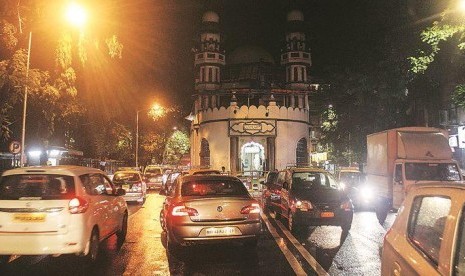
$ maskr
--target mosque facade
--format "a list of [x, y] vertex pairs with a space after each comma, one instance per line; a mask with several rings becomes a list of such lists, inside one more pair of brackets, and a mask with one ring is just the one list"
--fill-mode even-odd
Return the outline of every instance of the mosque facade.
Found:
[[286, 31], [283, 35], [283, 43], [280, 56], [275, 58], [261, 47], [245, 45], [237, 48], [229, 53], [224, 51], [219, 16], [215, 11], [208, 11], [203, 14], [202, 21], [194, 51], [195, 83], [194, 105], [191, 115], [191, 166], [196, 167], [208, 167], [221, 170], [223, 167], [234, 174], [280, 169], [290, 166], [308, 166], [312, 144], [310, 140], [309, 131], [312, 126], [309, 119], [310, 105], [309, 98], [315, 89], [308, 72], [312, 64], [310, 50], [304, 28], [304, 16], [300, 10], [292, 10], [287, 13]]

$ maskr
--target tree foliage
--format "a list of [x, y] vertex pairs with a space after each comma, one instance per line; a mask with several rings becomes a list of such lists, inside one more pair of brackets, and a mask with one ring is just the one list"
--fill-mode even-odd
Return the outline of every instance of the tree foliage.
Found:
[[163, 160], [164, 164], [178, 164], [182, 156], [187, 153], [190, 149], [190, 144], [189, 137], [186, 133], [179, 130], [176, 130], [167, 141], [164, 153]]

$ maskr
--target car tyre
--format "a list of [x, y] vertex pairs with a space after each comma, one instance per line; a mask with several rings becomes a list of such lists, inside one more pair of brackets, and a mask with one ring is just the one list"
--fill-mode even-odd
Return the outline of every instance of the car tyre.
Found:
[[95, 263], [97, 259], [99, 250], [99, 236], [97, 228], [94, 228], [92, 231], [89, 242], [89, 249], [88, 253], [84, 256], [86, 263], [91, 264]]
[[119, 249], [123, 244], [126, 238], [127, 233], [128, 221], [128, 215], [126, 212], [123, 217], [122, 222], [121, 229], [119, 229], [116, 233], [117, 239], [117, 243]]

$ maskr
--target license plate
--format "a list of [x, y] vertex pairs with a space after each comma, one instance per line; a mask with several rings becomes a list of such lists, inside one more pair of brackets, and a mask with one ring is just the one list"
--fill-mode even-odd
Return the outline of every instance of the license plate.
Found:
[[323, 212], [319, 215], [323, 218], [327, 218], [334, 217], [334, 213], [332, 212]]
[[222, 227], [220, 228], [207, 228], [206, 231], [206, 236], [224, 236], [235, 235], [236, 233], [236, 228], [232, 227]]
[[18, 222], [44, 222], [46, 217], [46, 214], [40, 213], [29, 213], [31, 214], [17, 213], [19, 214], [14, 214], [13, 221]]

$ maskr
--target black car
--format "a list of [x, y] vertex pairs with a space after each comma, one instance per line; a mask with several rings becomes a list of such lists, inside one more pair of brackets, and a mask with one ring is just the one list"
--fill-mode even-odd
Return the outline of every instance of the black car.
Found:
[[345, 234], [351, 229], [353, 214], [353, 206], [351, 200], [340, 186], [334, 177], [328, 172], [324, 170], [316, 168], [291, 168], [279, 172], [276, 182], [276, 186], [282, 186], [279, 190], [279, 198], [275, 201], [271, 201], [272, 208], [275, 213], [277, 218], [284, 217], [287, 219], [287, 226], [290, 231], [294, 231], [305, 226], [314, 226], [329, 225], [340, 226]]
[[264, 211], [272, 211], [273, 207], [272, 202], [279, 204], [280, 196], [279, 194], [282, 187], [277, 183], [278, 171], [271, 171], [266, 174], [265, 180], [260, 182], [263, 186], [265, 186], [262, 190], [262, 207]]

